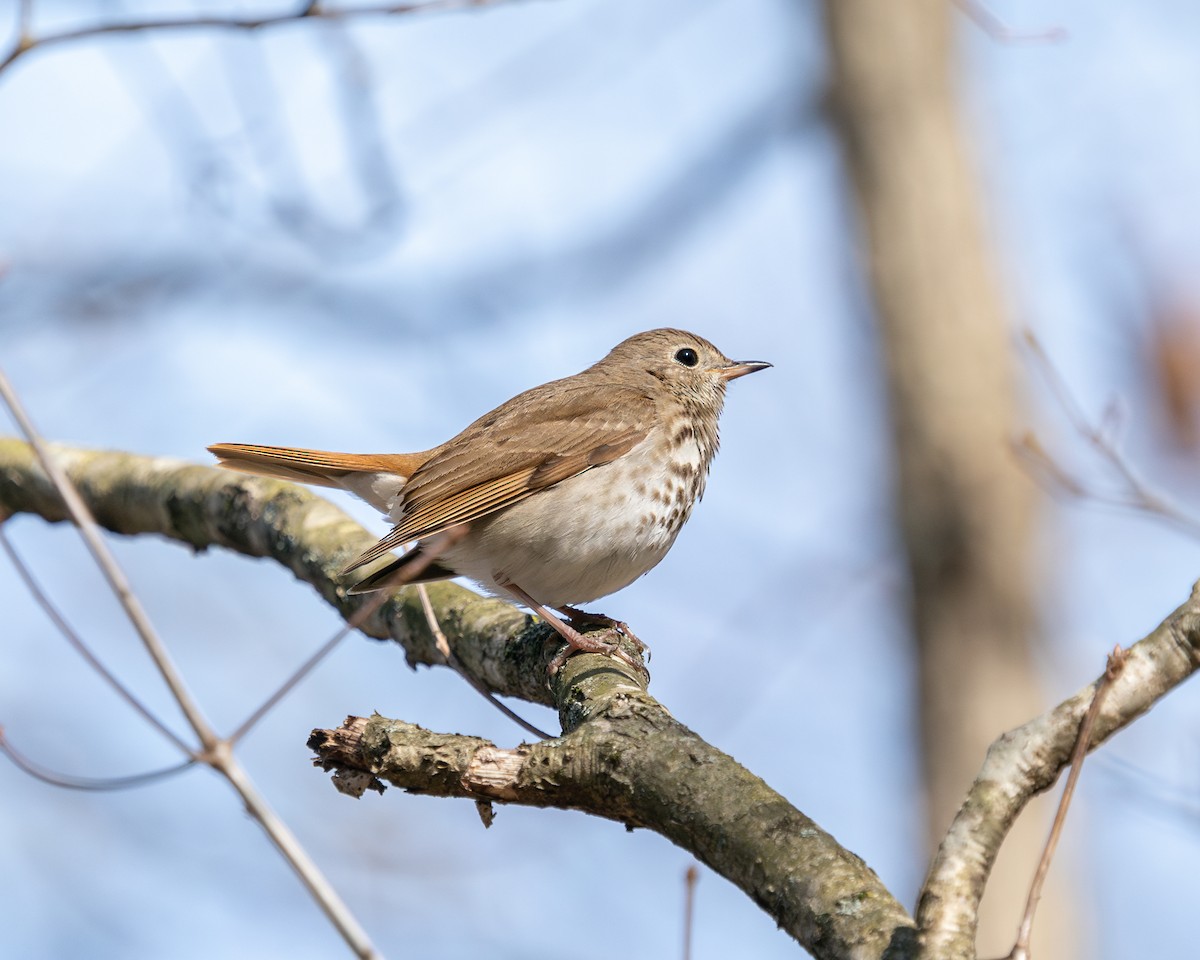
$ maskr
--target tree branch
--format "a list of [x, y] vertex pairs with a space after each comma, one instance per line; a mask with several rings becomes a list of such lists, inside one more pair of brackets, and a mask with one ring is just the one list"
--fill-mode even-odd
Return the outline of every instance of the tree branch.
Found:
[[308, 744], [318, 753], [318, 765], [334, 770], [339, 789], [356, 795], [385, 781], [413, 793], [533, 806], [575, 809], [660, 833], [736, 884], [817, 958], [911, 957], [916, 945], [912, 921], [870, 868], [758, 778], [677, 721], [632, 678], [618, 672], [607, 657], [581, 654], [566, 661], [555, 688], [566, 735], [507, 751], [481, 738], [434, 733], [398, 720], [350, 717], [339, 730], [314, 730]]
[[100, 36], [151, 31], [157, 32], [206, 29], [251, 31], [306, 20], [345, 20], [369, 17], [390, 17], [436, 11], [445, 11], [491, 6], [514, 0], [425, 0], [417, 2], [376, 5], [369, 4], [327, 7], [308, 0], [290, 10], [259, 16], [208, 16], [149, 18], [143, 20], [121, 21], [68, 29], [35, 37], [29, 31], [31, 0], [21, 4], [17, 41], [11, 50], [0, 57], [0, 72], [33, 50]]
[[[919, 904], [917, 918], [922, 934], [922, 958], [974, 960], [978, 906], [995, 858], [1017, 816], [1032, 797], [1049, 789], [1068, 765], [1079, 727], [1104, 676], [1052, 710], [1001, 736], [991, 745], [982, 768], [934, 858]], [[1091, 750], [1149, 710], [1154, 703], [1193, 674], [1200, 663], [1200, 586], [1197, 582], [1189, 599], [1145, 638], [1127, 650], [1122, 672], [1112, 683], [1094, 728]]]

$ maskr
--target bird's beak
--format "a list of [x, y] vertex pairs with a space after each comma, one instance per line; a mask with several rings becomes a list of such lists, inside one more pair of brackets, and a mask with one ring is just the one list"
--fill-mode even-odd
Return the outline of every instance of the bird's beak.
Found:
[[761, 361], [736, 361], [728, 365], [717, 368], [715, 372], [723, 381], [728, 381], [774, 366], [770, 363]]

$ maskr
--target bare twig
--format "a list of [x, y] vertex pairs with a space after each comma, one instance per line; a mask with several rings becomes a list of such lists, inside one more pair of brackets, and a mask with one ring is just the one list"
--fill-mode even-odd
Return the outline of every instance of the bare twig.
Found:
[[1091, 488], [1056, 462], [1033, 437], [1028, 435], [1014, 442], [1015, 453], [1035, 468], [1040, 479], [1048, 480], [1054, 489], [1104, 505], [1148, 513], [1193, 537], [1200, 537], [1200, 519], [1186, 513], [1144, 482], [1117, 448], [1111, 436], [1112, 404], [1107, 408], [1099, 423], [1094, 423], [1086, 416], [1036, 336], [1026, 328], [1023, 339], [1038, 368], [1071, 426], [1112, 470], [1122, 488], [1115, 492], [1104, 492]]
[[447, 638], [441, 628], [424, 584], [417, 584], [417, 590], [428, 625], [435, 641], [435, 645], [448, 665], [453, 657]]
[[1071, 759], [1071, 767], [1044, 850], [1031, 885], [1022, 922], [1013, 948], [1009, 955], [1009, 960], [1029, 960], [1034, 917], [1046, 876], [1062, 831], [1084, 760], [1090, 747], [1092, 732], [1106, 696], [1124, 667], [1126, 652], [1118, 645], [1109, 655], [1104, 676], [1096, 688], [1089, 708], [1080, 725], [1078, 735]]
[[1069, 36], [1063, 27], [1054, 27], [1038, 31], [1015, 31], [1010, 28], [986, 6], [978, 0], [953, 0], [954, 4], [992, 39], [1004, 43], [1045, 43], [1058, 42]]
[[[340, 109], [336, 111], [347, 172], [352, 175], [362, 202], [325, 209], [313, 195], [314, 190], [303, 164], [296, 162], [300, 152], [286, 111], [276, 105], [283, 94], [266, 61], [266, 48], [255, 41], [257, 35], [243, 32], [244, 44], [222, 44], [218, 50], [228, 86], [239, 93], [234, 102], [242, 117], [241, 134], [249, 148], [245, 162], [258, 168], [254, 201], [231, 195], [236, 176], [248, 183], [226, 156], [202, 152], [198, 164], [194, 150], [180, 155], [179, 164], [189, 171], [193, 191], [212, 210], [253, 232], [266, 227], [281, 230], [292, 240], [320, 253], [324, 259], [358, 257], [377, 250], [402, 226], [405, 209], [404, 198], [387, 147], [369, 65], [346, 21], [327, 22], [327, 30], [310, 32], [326, 63]], [[207, 121], [189, 105], [187, 93], [178, 83], [164, 58], [153, 58], [161, 82], [150, 85], [163, 130], [181, 126], [201, 134]], [[164, 109], [164, 97], [184, 106], [182, 110]], [[138, 84], [138, 94], [150, 93], [147, 83]], [[155, 48], [148, 45], [141, 55], [151, 57]]]
[[1083, 498], [1089, 495], [1088, 490], [1046, 451], [1034, 433], [1028, 432], [1012, 440], [1011, 448], [1016, 456], [1023, 461], [1036, 480], [1053, 495], [1061, 493], [1074, 498]]
[[1186, 818], [1192, 825], [1200, 821], [1200, 797], [1194, 787], [1181, 785], [1169, 781], [1160, 774], [1121, 757], [1108, 753], [1098, 758], [1110, 779], [1121, 783], [1124, 789], [1136, 791], [1143, 808], [1149, 803], [1158, 808], [1163, 814], [1175, 820]]
[[37, 431], [4, 373], [0, 370], [0, 395], [35, 453], [43, 469], [61, 495], [86, 545], [183, 713], [205, 749], [214, 747], [218, 739], [188, 689], [125, 575], [108, 548], [98, 526], [74, 485], [66, 475]]
[[692, 952], [692, 938], [694, 922], [694, 913], [695, 891], [699, 876], [699, 872], [696, 866], [692, 863], [685, 872], [685, 900], [683, 954], [683, 960], [691, 960]]
[[[149, 31], [199, 30], [206, 29], [229, 30], [255, 30], [306, 20], [344, 20], [371, 17], [388, 17], [427, 12], [463, 10], [514, 2], [516, 0], [428, 0], [424, 2], [391, 4], [382, 6], [365, 4], [326, 8], [308, 0], [294, 9], [276, 14], [242, 17], [205, 16], [185, 18], [148, 18], [144, 20], [119, 22], [68, 29], [39, 36], [20, 35], [13, 49], [0, 59], [0, 72], [30, 51], [99, 36]], [[31, 4], [26, 0], [24, 13]]]
[[112, 791], [145, 785], [170, 777], [191, 767], [197, 761], [188, 759], [168, 767], [133, 775], [110, 778], [85, 778], [53, 772], [35, 762], [16, 749], [8, 738], [5, 730], [0, 726], [0, 752], [4, 753], [16, 767], [35, 779], [56, 787], [85, 791]]
[[16, 39], [18, 47], [26, 47], [30, 41], [33, 9], [33, 0], [18, 0], [18, 7], [16, 29]]
[[80, 656], [137, 712], [176, 746], [184, 754], [194, 758], [195, 752], [188, 744], [155, 715], [103, 664], [66, 620], [64, 616], [38, 582], [11, 543], [2, 525], [0, 525], [0, 545], [6, 553], [27, 589], [62, 635]]
[[[427, 541], [420, 555], [391, 574], [377, 592], [320, 648], [311, 656], [265, 701], [240, 725], [228, 739], [230, 743], [236, 743], [300, 682], [347, 636], [361, 627], [390, 597], [392, 592], [417, 577], [466, 532], [460, 528], [453, 528]], [[429, 602], [421, 586], [423, 602]]]
[[329, 222], [314, 222], [317, 238], [331, 236], [345, 243], [355, 237], [360, 238], [354, 249], [360, 250], [363, 244], [377, 243], [402, 226], [405, 216], [405, 199], [397, 179], [395, 165], [388, 156], [382, 118], [377, 98], [377, 87], [372, 78], [370, 60], [362, 51], [353, 33], [341, 21], [324, 34], [323, 48], [335, 81], [335, 88], [340, 107], [337, 114], [341, 122], [348, 163], [362, 189], [364, 211], [357, 221], [341, 227]]
[[[228, 743], [235, 744], [240, 741], [258, 722], [311, 672], [355, 628], [347, 623], [306, 660], [257, 708], [228, 736]], [[373, 613], [378, 603], [365, 609]]]
[[236, 759], [229, 741], [220, 739], [194, 701], [124, 574], [104, 542], [99, 528], [75, 486], [66, 475], [37, 431], [4, 373], [0, 370], [0, 398], [5, 402], [65, 505], [105, 577], [109, 582], [136, 631], [204, 748], [195, 758], [221, 773], [237, 791], [246, 807], [260, 824], [322, 910], [357, 956], [373, 960], [379, 956], [365, 931], [288, 827], [271, 809]]
[[526, 720], [505, 704], [466, 670], [450, 648], [448, 640], [441, 628], [424, 584], [417, 584], [417, 590], [430, 630], [434, 637], [436, 647], [445, 659], [446, 664], [502, 713], [527, 731], [542, 739], [550, 739], [552, 735], [542, 730]]

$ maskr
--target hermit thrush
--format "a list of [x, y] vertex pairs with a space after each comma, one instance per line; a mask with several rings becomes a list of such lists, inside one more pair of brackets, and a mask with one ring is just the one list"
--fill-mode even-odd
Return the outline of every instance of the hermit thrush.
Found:
[[[572, 650], [613, 653], [615, 646], [581, 633], [545, 608], [560, 609], [574, 626], [595, 622], [624, 627], [609, 618], [573, 609], [626, 586], [662, 561], [704, 490], [708, 469], [718, 446], [718, 422], [728, 381], [771, 366], [761, 361], [733, 362], [706, 340], [683, 330], [659, 329], [631, 336], [585, 371], [523, 392], [472, 423], [454, 438], [427, 451], [405, 454], [350, 454], [237, 444], [217, 444], [208, 448], [228, 469], [346, 489], [383, 511], [396, 524], [392, 532], [344, 568], [347, 573], [415, 540], [409, 552], [352, 587], [358, 593], [393, 585], [397, 569], [412, 563], [423, 568], [416, 582], [465, 576], [493, 593], [507, 593], [541, 615], [569, 644], [552, 665], [552, 673]], [[441, 545], [437, 557], [421, 555], [435, 541]]]

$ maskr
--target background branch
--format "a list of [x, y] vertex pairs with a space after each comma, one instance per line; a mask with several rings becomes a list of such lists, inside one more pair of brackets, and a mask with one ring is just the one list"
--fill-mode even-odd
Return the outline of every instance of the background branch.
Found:
[[[904, 551], [910, 593], [909, 624], [919, 688], [914, 698], [920, 724], [930, 851], [938, 844], [995, 733], [1043, 710], [1032, 651], [1038, 634], [1037, 490], [1015, 465], [1003, 442], [1024, 415], [1012, 361], [1004, 291], [993, 266], [991, 242], [956, 82], [956, 12], [945, 0], [880, 5], [872, 0], [830, 0], [824, 5], [832, 69], [831, 108], [860, 217], [863, 269], [870, 286], [880, 347], [894, 455], [894, 516]], [[1029, 880], [1021, 861], [1036, 859], [1042, 838], [1030, 822], [1011, 837], [984, 904], [979, 951], [993, 955], [1007, 949]], [[1070, 960], [1078, 946], [1070, 894], [1061, 871], [1052, 877], [1047, 910], [1037, 931], [1040, 948], [1061, 960]]]
[[34, 50], [101, 36], [141, 32], [213, 29], [232, 30], [256, 30], [304, 20], [331, 20], [342, 21], [353, 18], [397, 16], [424, 12], [457, 10], [496, 5], [515, 0], [429, 0], [425, 2], [373, 5], [326, 6], [311, 2], [305, 2], [288, 11], [262, 16], [212, 16], [157, 18], [101, 24], [63, 30], [38, 36], [30, 33], [33, 0], [25, 0], [20, 7], [20, 29], [15, 46], [0, 60], [1, 72], [21, 57]]

